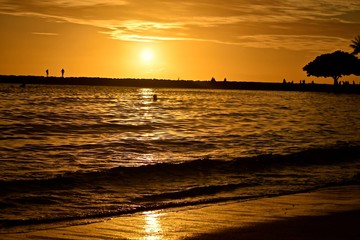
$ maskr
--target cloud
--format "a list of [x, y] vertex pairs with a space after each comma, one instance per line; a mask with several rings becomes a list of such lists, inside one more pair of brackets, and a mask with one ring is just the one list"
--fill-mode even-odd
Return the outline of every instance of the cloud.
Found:
[[25, 1], [19, 0], [0, 0], [0, 5], [10, 7], [14, 9], [25, 9], [28, 7], [30, 8], [35, 7], [39, 7], [43, 6], [48, 7], [77, 7], [96, 6], [105, 5], [114, 6], [118, 6], [127, 5], [128, 3], [127, 1], [123, 0], [49, 0], [45, 1], [29, 0]]
[[42, 32], [32, 32], [31, 34], [37, 35], [48, 36], [57, 36], [60, 34], [56, 33]]
[[325, 36], [301, 35], [252, 35], [250, 36], [239, 36], [238, 39], [239, 40], [238, 44], [245, 47], [260, 48], [265, 48], [280, 49], [280, 48], [297, 51], [303, 51], [301, 50], [324, 52], [337, 50], [341, 46], [346, 46], [349, 44], [349, 40], [347, 39], [337, 37]]
[[145, 1], [135, 0], [49, 0], [45, 1], [29, 0], [0, 0], [0, 13], [21, 16], [28, 16], [44, 18], [49, 21], [66, 22], [97, 27], [100, 32], [114, 39], [125, 41], [141, 41], [145, 42], [156, 41], [204, 41], [222, 44], [232, 44], [247, 47], [301, 49], [305, 50], [326, 49], [332, 49], [345, 43], [345, 39], [333, 27], [335, 23], [343, 34], [348, 35], [355, 27], [360, 26], [360, 18], [356, 15], [360, 10], [360, 0], [325, 0], [321, 1], [305, 0], [265, 0], [261, 1], [235, 0], [222, 1], [208, 0], [191, 1], [185, 0], [166, 2], [162, 0]]
[[127, 1], [115, 0], [53, 0], [51, 1], [45, 2], [42, 4], [56, 5], [72, 7], [77, 7], [92, 6], [103, 5], [118, 6], [127, 5], [128, 3]]

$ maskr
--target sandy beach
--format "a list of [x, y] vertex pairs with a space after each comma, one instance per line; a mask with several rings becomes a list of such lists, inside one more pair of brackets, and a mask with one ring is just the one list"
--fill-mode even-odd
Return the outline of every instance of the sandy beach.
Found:
[[75, 226], [60, 227], [56, 226], [44, 226], [42, 230], [31, 230], [20, 233], [2, 234], [0, 239], [124, 239], [256, 239], [358, 239], [360, 235], [360, 230], [357, 225], [360, 219], [360, 185], [323, 189], [312, 192], [241, 202], [233, 202], [215, 205], [205, 205], [193, 207], [161, 210], [145, 212], [108, 219], [93, 223]]

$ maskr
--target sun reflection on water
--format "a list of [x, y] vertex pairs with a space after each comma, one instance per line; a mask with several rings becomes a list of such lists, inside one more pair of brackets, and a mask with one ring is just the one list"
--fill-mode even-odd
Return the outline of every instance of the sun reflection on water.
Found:
[[144, 212], [145, 225], [144, 226], [144, 238], [142, 239], [149, 240], [158, 240], [162, 239], [162, 229], [161, 225], [159, 221], [159, 216], [162, 215], [158, 213], [153, 211], [147, 211], [149, 212]]
[[155, 93], [154, 89], [150, 88], [140, 88], [138, 91], [138, 93], [140, 97], [143, 101], [143, 103], [147, 103], [152, 102], [153, 98], [153, 96]]

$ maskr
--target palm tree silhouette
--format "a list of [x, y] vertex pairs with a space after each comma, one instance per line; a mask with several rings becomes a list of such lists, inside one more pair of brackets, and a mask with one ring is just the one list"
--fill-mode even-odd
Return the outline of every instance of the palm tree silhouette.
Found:
[[360, 35], [356, 36], [354, 40], [351, 41], [350, 47], [354, 49], [352, 53], [354, 55], [358, 55], [356, 54], [360, 53]]

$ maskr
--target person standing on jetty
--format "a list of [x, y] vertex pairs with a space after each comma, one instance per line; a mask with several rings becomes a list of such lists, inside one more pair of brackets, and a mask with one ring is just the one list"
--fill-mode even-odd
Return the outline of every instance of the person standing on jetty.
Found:
[[65, 70], [63, 69], [61, 70], [62, 78], [64, 78], [64, 74]]
[[46, 69], [46, 77], [49, 77], [49, 71], [50, 70]]

